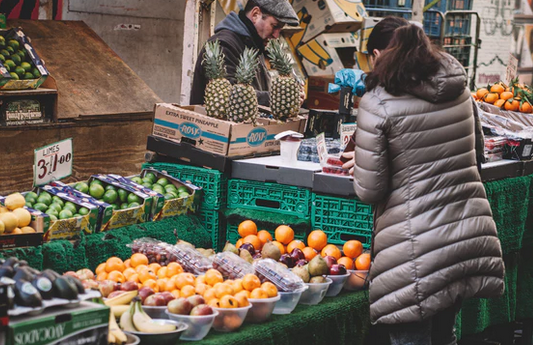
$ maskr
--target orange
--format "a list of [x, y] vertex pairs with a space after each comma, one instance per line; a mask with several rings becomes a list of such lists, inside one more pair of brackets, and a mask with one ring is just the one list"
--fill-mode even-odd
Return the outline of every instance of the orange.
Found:
[[151, 263], [153, 264], [149, 264], [148, 266], [152, 272], [153, 271], [154, 273], [158, 272], [158, 271], [161, 267], [161, 265], [157, 263]]
[[359, 256], [363, 251], [363, 247], [361, 242], [357, 240], [349, 240], [343, 245], [343, 249], [344, 255], [348, 257], [353, 259]]
[[97, 274], [96, 279], [98, 281], [102, 281], [107, 279], [107, 272], [104, 271]]
[[478, 100], [477, 94], [473, 92], [471, 92], [471, 96], [475, 99], [473, 100]]
[[248, 243], [252, 244], [255, 250], [259, 250], [261, 249], [263, 244], [262, 243], [259, 238], [255, 235], [248, 235], [243, 239], [243, 243]]
[[280, 252], [282, 255], [286, 253], [286, 250], [284, 245], [277, 241], [272, 241], [273, 244], [277, 246], [280, 251]]
[[499, 95], [496, 93], [489, 93], [485, 95], [483, 99], [486, 102], [492, 104], [499, 99]]
[[175, 288], [175, 281], [170, 279], [166, 279], [164, 291], [172, 292]]
[[224, 296], [229, 295], [233, 295], [234, 293], [233, 287], [229, 284], [221, 283], [223, 284], [219, 284], [217, 287], [213, 288], [215, 289], [215, 294], [216, 298], [220, 299]]
[[146, 265], [140, 265], [136, 267], [135, 266], [135, 271], [138, 273], [140, 273], [145, 270], [149, 270], [149, 267]]
[[254, 274], [246, 274], [242, 279], [242, 285], [244, 289], [250, 291], [250, 292], [257, 288], [261, 287], [261, 282], [259, 278]]
[[366, 253], [362, 254], [355, 259], [355, 268], [358, 270], [367, 270], [370, 268], [371, 260], [370, 254]]
[[274, 236], [276, 240], [277, 241], [285, 245], [288, 245], [294, 238], [294, 233], [293, 229], [286, 225], [281, 225], [276, 228], [275, 232], [275, 236]]
[[507, 100], [513, 98], [513, 93], [509, 91], [505, 91], [500, 94], [500, 99]]
[[167, 273], [168, 269], [167, 267], [162, 267], [158, 270], [157, 270], [156, 274], [159, 279], [165, 278], [167, 277]]
[[511, 100], [506, 101], [504, 106], [505, 110], [512, 111], [518, 111], [520, 106], [520, 102], [517, 100], [513, 100], [509, 99]]
[[240, 247], [243, 243], [243, 238], [239, 238], [237, 241], [235, 246], [238, 248], [240, 248]]
[[144, 287], [148, 287], [152, 288], [155, 292], [159, 292], [159, 288], [157, 283], [156, 280], [152, 279], [145, 280], [147, 281], [142, 282], [142, 284]]
[[126, 268], [132, 267], [131, 266], [131, 261], [132, 260], [128, 259], [124, 261], [124, 264]]
[[248, 220], [244, 220], [246, 221], [241, 222], [238, 227], [238, 231], [239, 235], [243, 238], [249, 235], [257, 235], [257, 226], [254, 221]]
[[485, 88], [481, 88], [477, 90], [476, 94], [478, 99], [483, 99], [484, 96], [490, 92]]
[[219, 302], [220, 308], [238, 308], [239, 306], [239, 304], [236, 298], [230, 295], [226, 295], [221, 298], [220, 298]]
[[269, 232], [265, 230], [262, 230], [257, 233], [257, 236], [264, 246], [268, 241], [272, 241], [273, 240], [272, 236]]
[[105, 271], [108, 273], [115, 271], [123, 272], [126, 268], [123, 262], [120, 258], [116, 257], [110, 257], [106, 262]]
[[341, 258], [342, 256], [340, 249], [335, 245], [331, 244], [328, 244], [322, 249], [321, 254], [323, 257], [327, 256], [331, 256], [335, 258], [337, 260]]
[[100, 274], [101, 272], [105, 272], [106, 263], [102, 263], [98, 265], [95, 271], [96, 275]]
[[181, 290], [184, 286], [188, 286], [189, 285], [194, 287], [195, 278], [193, 274], [189, 273], [181, 273], [176, 276], [175, 281], [176, 288]]
[[249, 303], [248, 299], [250, 295], [250, 292], [243, 290], [243, 291], [236, 293], [234, 297], [238, 301], [239, 305], [239, 307], [245, 307], [249, 305]]
[[201, 276], [196, 277], [195, 284], [196, 287], [199, 284], [204, 284], [208, 285], [207, 284], [205, 281], [205, 275], [201, 275]]
[[265, 291], [267, 294], [269, 298], [277, 296], [278, 292], [278, 290], [276, 286], [272, 283], [270, 282], [266, 282], [261, 285], [261, 289]]
[[136, 272], [135, 274], [133, 274], [127, 278], [127, 281], [131, 281], [133, 282], [140, 283], [139, 276]]
[[129, 267], [124, 270], [124, 272], [122, 272], [125, 278], [128, 279], [133, 275], [137, 273], [136, 272], [133, 268]]
[[140, 253], [136, 253], [132, 255], [130, 259], [130, 263], [131, 267], [135, 268], [139, 266], [140, 265], [148, 265], [149, 263], [149, 261], [145, 254]]
[[220, 303], [218, 299], [214, 298], [213, 298], [209, 300], [207, 304], [212, 307], [216, 308], [220, 308]]
[[168, 281], [168, 279], [166, 278], [161, 278], [156, 281], [158, 288], [158, 289], [160, 292], [167, 291], [166, 284]]
[[232, 285], [234, 292], [235, 293], [239, 293], [237, 292], [243, 291], [242, 280], [243, 279], [237, 279], [233, 281]]
[[526, 101], [522, 103], [519, 108], [519, 111], [525, 113], [532, 113], [532, 108], [531, 104]]
[[167, 268], [167, 277], [169, 277], [169, 278], [183, 272], [183, 268], [182, 267], [179, 263], [175, 262], [171, 262], [166, 266]]
[[292, 241], [287, 245], [287, 252], [290, 253], [294, 250], [292, 249], [298, 248], [302, 251], [305, 247], [304, 241], [298, 240], [297, 239]]
[[176, 289], [175, 289], [171, 291], [170, 291], [173, 295], [175, 298], [179, 298], [181, 297], [180, 295], [180, 291]]
[[152, 271], [148, 269], [144, 270], [142, 270], [142, 271], [138, 273], [140, 282], [144, 284], [145, 281], [150, 280], [157, 280], [157, 278], [156, 274]]
[[251, 292], [250, 297], [252, 299], [265, 299], [269, 297], [267, 292], [261, 288], [256, 288]]
[[195, 286], [195, 290], [196, 294], [202, 295], [203, 296], [206, 291], [210, 288], [207, 284], [200, 283]]
[[499, 94], [505, 91], [505, 88], [500, 84], [493, 84], [490, 90], [491, 93], [497, 93]]
[[212, 299], [216, 299], [216, 290], [213, 288], [209, 288], [204, 292], [203, 296], [206, 301], [208, 301]]
[[497, 99], [499, 100], [495, 101], [493, 105], [499, 108], [502, 108], [504, 105], [506, 101], [507, 100], [501, 99]]
[[308, 236], [307, 240], [308, 246], [315, 249], [319, 251], [323, 249], [327, 244], [327, 236], [323, 231], [319, 230], [313, 230]]
[[222, 274], [222, 273], [215, 269], [210, 269], [205, 273], [205, 277], [204, 279], [206, 284], [213, 286], [217, 283], [219, 282], [223, 282], [224, 280]]
[[319, 253], [313, 248], [309, 247], [306, 247], [302, 250], [305, 256], [305, 260], [310, 261]]
[[354, 268], [354, 259], [351, 258], [346, 256], [344, 256], [337, 260], [338, 265], [339, 264], [343, 264], [346, 268], [348, 270], [350, 270]]
[[188, 285], [186, 286], [185, 286], [181, 289], [180, 294], [181, 297], [188, 297], [192, 296], [196, 294], [196, 290], [194, 286]]

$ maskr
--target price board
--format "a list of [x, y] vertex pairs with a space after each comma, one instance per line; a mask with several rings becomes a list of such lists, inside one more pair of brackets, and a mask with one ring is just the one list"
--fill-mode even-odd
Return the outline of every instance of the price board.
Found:
[[73, 158], [73, 152], [72, 138], [71, 138], [34, 150], [34, 186], [39, 186], [44, 185], [52, 181], [59, 180], [72, 174]]

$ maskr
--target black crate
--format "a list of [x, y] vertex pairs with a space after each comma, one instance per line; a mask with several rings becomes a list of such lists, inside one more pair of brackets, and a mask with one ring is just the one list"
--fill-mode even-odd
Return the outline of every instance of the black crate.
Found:
[[503, 157], [504, 159], [521, 160], [528, 160], [532, 159], [533, 155], [533, 145], [531, 139], [525, 139], [517, 140], [509, 139], [504, 147], [504, 152]]
[[306, 125], [305, 136], [307, 138], [315, 137], [321, 133], [325, 133], [325, 137], [336, 139], [340, 138], [341, 124], [346, 123], [352, 123], [356, 121], [355, 116], [351, 116], [347, 114], [341, 114], [337, 111], [317, 110], [311, 109], [309, 112], [309, 117]]

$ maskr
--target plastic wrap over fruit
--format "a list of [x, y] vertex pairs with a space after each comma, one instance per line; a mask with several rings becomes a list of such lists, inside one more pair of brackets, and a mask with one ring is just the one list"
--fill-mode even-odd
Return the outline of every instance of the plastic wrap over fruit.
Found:
[[[297, 160], [302, 161], [309, 161], [319, 163], [318, 150], [317, 152], [316, 138], [310, 138], [302, 140], [297, 155]], [[341, 151], [341, 143], [339, 139], [326, 138], [326, 145], [328, 154], [339, 154]]]
[[262, 259], [254, 262], [255, 273], [262, 281], [265, 279], [276, 285], [280, 291], [291, 292], [305, 287], [305, 284], [301, 278], [293, 273], [286, 267], [272, 259]]
[[214, 268], [221, 272], [226, 279], [238, 279], [242, 277], [247, 274], [253, 274], [255, 271], [253, 266], [248, 262], [237, 255], [231, 252], [222, 252], [215, 255], [213, 261], [213, 268]]

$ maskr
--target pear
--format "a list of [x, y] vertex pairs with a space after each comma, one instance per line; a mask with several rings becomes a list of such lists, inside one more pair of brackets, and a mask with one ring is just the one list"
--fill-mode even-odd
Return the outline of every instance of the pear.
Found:
[[186, 241], [179, 239], [181, 240], [178, 240], [177, 244], [187, 246], [194, 249], [195, 247], [194, 245]]
[[297, 266], [292, 269], [292, 273], [296, 275], [302, 279], [304, 283], [308, 283], [310, 279], [310, 275], [306, 267], [302, 266]]
[[249, 251], [245, 250], [241, 250], [239, 256], [243, 259], [251, 264], [253, 263], [253, 258], [250, 253]]
[[308, 264], [308, 269], [311, 276], [312, 277], [326, 275], [329, 273], [329, 269], [326, 261], [319, 255], [316, 255]]
[[233, 254], [239, 255], [239, 251], [238, 248], [234, 247], [236, 246], [234, 245], [228, 241], [227, 241], [224, 248], [223, 247], [223, 252], [229, 251], [230, 252], [235, 253]]
[[269, 241], [265, 243], [263, 247], [261, 252], [262, 258], [270, 258], [276, 261], [280, 260], [281, 254], [281, 253], [278, 247], [273, 243]]
[[326, 278], [322, 276], [315, 276], [310, 279], [309, 283], [326, 283]]

